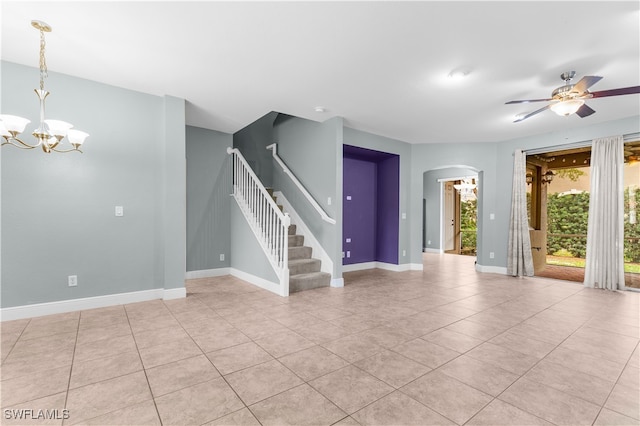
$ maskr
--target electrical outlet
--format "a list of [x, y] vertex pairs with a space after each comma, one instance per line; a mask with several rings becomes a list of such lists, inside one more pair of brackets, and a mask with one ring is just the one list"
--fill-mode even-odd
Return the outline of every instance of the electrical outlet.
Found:
[[495, 257], [494, 252], [490, 252], [489, 255], [490, 258], [493, 259]]
[[118, 217], [122, 217], [124, 215], [123, 206], [115, 206], [115, 216]]
[[71, 287], [77, 286], [77, 275], [72, 275], [68, 276], [68, 286]]
[[351, 238], [346, 238], [346, 243], [351, 243]]
[[406, 250], [404, 250], [403, 249], [402, 254], [403, 257], [406, 256]]
[[328, 205], [332, 205], [332, 201], [331, 197], [328, 197], [327, 202]]
[[431, 245], [431, 240], [428, 240], [428, 245]]
[[220, 254], [219, 259], [221, 260], [219, 261], [224, 261], [225, 259], [225, 254]]
[[346, 253], [346, 257], [349, 258], [350, 258], [350, 251], [347, 251]]
[[406, 213], [403, 212], [401, 215], [402, 219], [406, 219], [407, 215], [406, 217]]

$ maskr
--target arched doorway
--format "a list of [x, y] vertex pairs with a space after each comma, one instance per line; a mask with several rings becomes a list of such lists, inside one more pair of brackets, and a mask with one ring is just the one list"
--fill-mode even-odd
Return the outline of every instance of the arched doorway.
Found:
[[479, 202], [478, 197], [481, 172], [472, 167], [464, 166], [449, 166], [423, 172], [423, 251], [428, 252], [476, 255], [477, 238], [480, 226], [477, 216]]

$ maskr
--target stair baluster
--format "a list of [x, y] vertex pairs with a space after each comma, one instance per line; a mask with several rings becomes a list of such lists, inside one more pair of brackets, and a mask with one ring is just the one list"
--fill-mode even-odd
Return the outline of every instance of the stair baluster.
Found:
[[255, 235], [280, 281], [280, 295], [289, 296], [288, 239], [288, 230], [290, 223], [290, 217], [281, 211], [248, 164], [238, 149], [227, 148], [227, 154], [232, 155], [233, 173], [233, 195], [236, 200], [252, 231]]

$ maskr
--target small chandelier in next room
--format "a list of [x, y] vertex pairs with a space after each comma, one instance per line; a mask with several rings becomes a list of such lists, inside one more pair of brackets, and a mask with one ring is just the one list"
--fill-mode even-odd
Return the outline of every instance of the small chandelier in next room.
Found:
[[[45, 153], [56, 152], [70, 152], [75, 151], [82, 152], [80, 149], [84, 141], [89, 135], [79, 130], [73, 129], [73, 125], [64, 121], [45, 119], [45, 100], [49, 93], [44, 87], [44, 80], [47, 76], [47, 69], [45, 55], [45, 32], [51, 32], [51, 27], [44, 22], [35, 20], [31, 22], [32, 26], [40, 31], [40, 88], [35, 90], [40, 102], [40, 124], [32, 133], [36, 140], [35, 144], [30, 144], [17, 137], [24, 131], [30, 120], [21, 117], [10, 115], [0, 115], [0, 134], [4, 139], [2, 146], [9, 144], [22, 149], [30, 149], [41, 147]], [[66, 137], [73, 148], [60, 149], [60, 144]]]

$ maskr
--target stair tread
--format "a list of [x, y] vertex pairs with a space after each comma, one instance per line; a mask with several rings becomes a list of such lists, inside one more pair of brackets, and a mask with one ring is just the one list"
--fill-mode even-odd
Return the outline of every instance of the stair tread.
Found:
[[323, 287], [330, 287], [331, 274], [319, 271], [320, 272], [313, 272], [290, 276], [290, 292], [298, 292]]
[[302, 263], [313, 263], [320, 262], [320, 260], [319, 259], [311, 258], [305, 258], [301, 259], [293, 259], [289, 260], [289, 263], [297, 263], [295, 264]]
[[319, 271], [318, 272], [302, 273], [304, 274], [291, 275], [289, 279], [296, 278], [298, 279], [311, 278], [323, 276], [331, 276], [331, 274], [326, 272]]

